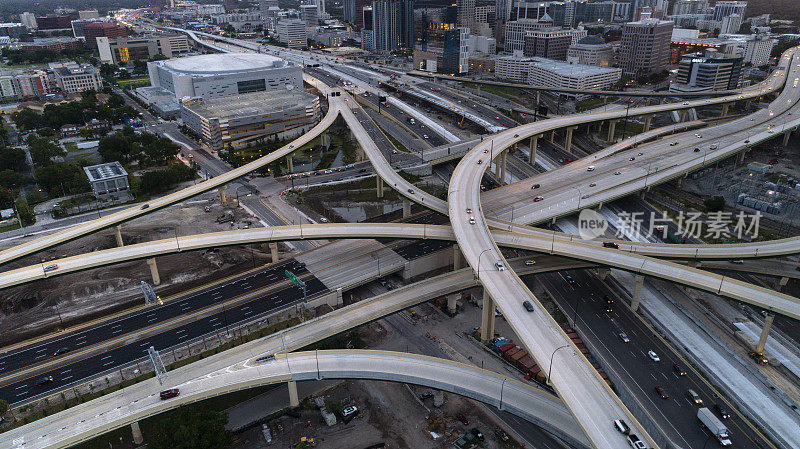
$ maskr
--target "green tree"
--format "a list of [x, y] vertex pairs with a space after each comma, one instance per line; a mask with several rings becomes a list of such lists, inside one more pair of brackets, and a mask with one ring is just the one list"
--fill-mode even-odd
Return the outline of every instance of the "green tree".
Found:
[[16, 208], [24, 227], [25, 226], [35, 223], [35, 217], [28, 205], [22, 198], [18, 198], [16, 202]]
[[0, 170], [21, 170], [25, 164], [26, 158], [24, 150], [17, 148], [0, 148]]
[[52, 197], [59, 197], [63, 195], [77, 194], [87, 192], [90, 188], [88, 180], [84, 171], [79, 165], [72, 163], [59, 163], [36, 168], [35, 172], [37, 181], [40, 187], [46, 191]]
[[64, 149], [50, 140], [40, 137], [36, 134], [32, 134], [28, 136], [27, 141], [29, 149], [34, 165], [40, 166], [48, 165], [53, 163], [52, 159], [57, 156], [63, 156], [66, 152]]
[[6, 413], [8, 411], [9, 407], [8, 403], [5, 400], [1, 399], [0, 400], [0, 415], [2, 415]]
[[20, 111], [12, 114], [12, 119], [16, 125], [24, 130], [34, 130], [41, 126], [41, 120], [40, 115], [31, 109], [26, 107]]
[[149, 449], [225, 449], [232, 443], [231, 433], [224, 428], [228, 417], [222, 413], [195, 405], [181, 407], [159, 419], [154, 425], [153, 432], [148, 443]]
[[11, 190], [18, 188], [26, 181], [25, 177], [16, 171], [9, 169], [4, 170], [0, 171], [0, 187]]

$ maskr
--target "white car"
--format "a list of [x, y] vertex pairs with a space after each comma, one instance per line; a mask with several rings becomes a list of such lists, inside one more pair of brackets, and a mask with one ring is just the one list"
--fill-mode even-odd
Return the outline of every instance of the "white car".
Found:
[[587, 167], [587, 171], [594, 171], [596, 167], [594, 165], [590, 165], [592, 166]]
[[649, 352], [648, 350], [648, 356], [655, 362], [660, 362], [660, 358], [658, 356], [654, 351], [650, 350]]

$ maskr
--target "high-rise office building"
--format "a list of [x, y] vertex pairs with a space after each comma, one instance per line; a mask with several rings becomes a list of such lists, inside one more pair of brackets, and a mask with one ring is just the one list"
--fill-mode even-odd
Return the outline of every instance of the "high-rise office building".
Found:
[[114, 38], [121, 37], [125, 37], [129, 34], [127, 28], [118, 25], [114, 23], [106, 22], [96, 22], [85, 25], [83, 31], [87, 46], [94, 49], [98, 48], [96, 37], [102, 37]]
[[362, 49], [366, 51], [374, 51], [375, 49], [374, 33], [372, 7], [370, 6], [365, 6], [360, 13], [362, 17], [361, 21], [363, 25], [361, 28]]
[[744, 17], [747, 5], [747, 1], [736, 1], [720, 0], [715, 3], [713, 13], [713, 20], [721, 23], [724, 18], [737, 13], [740, 17]]
[[458, 26], [464, 28], [471, 30], [475, 20], [476, 9], [475, 0], [457, 0], [456, 2], [458, 13]]
[[363, 9], [368, 6], [371, 6], [371, 0], [344, 0], [343, 5], [343, 15], [345, 21], [355, 25], [356, 29], [360, 29], [364, 26], [363, 15]]
[[372, 17], [374, 33], [375, 51], [388, 52], [398, 51], [412, 52], [414, 44], [414, 23], [413, 0], [377, 0], [372, 2]]
[[307, 27], [311, 28], [315, 27], [319, 24], [318, 15], [318, 9], [316, 5], [309, 4], [305, 5], [301, 5], [300, 8], [302, 18], [305, 22]]
[[642, 20], [644, 21], [626, 23], [623, 28], [619, 56], [619, 64], [625, 74], [631, 76], [644, 76], [662, 72], [666, 67], [670, 52], [670, 44], [673, 26], [673, 22], [654, 19]]
[[732, 14], [723, 18], [720, 25], [720, 34], [732, 34], [737, 33], [741, 27], [743, 19], [741, 15], [737, 14]]
[[288, 48], [301, 49], [307, 46], [307, 40], [306, 21], [301, 19], [293, 18], [281, 18], [276, 25], [276, 29], [279, 41], [283, 43], [287, 44]]
[[568, 49], [572, 43], [572, 34], [571, 30], [564, 30], [557, 27], [552, 28], [529, 31], [525, 34], [524, 39], [523, 56], [540, 57], [556, 60], [566, 60]]
[[452, 23], [430, 23], [424, 34], [419, 47], [414, 50], [414, 67], [419, 70], [450, 74], [462, 74], [468, 72], [469, 66], [469, 30]]

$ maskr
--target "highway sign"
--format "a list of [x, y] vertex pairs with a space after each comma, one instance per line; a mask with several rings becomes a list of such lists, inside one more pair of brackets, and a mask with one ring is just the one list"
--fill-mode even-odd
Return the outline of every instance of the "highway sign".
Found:
[[296, 286], [301, 288], [305, 288], [305, 283], [295, 275], [295, 274], [288, 270], [285, 270], [285, 274], [288, 279]]

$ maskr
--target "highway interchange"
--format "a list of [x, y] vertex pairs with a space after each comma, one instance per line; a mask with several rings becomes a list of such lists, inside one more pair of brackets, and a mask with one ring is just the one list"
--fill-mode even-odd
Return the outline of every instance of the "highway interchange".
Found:
[[[605, 113], [596, 118], [565, 119], [563, 123], [548, 123], [544, 126], [528, 125], [501, 133], [479, 145], [464, 157], [452, 179], [447, 205], [423, 192], [415, 191], [405, 183], [397, 180], [398, 176], [385, 160], [386, 155], [376, 148], [364, 129], [354, 124], [359, 122], [351, 108], [340, 104], [346, 97], [337, 100], [330, 98], [330, 110], [337, 111], [345, 118], [359, 141], [381, 177], [410, 199], [437, 210], [449, 212], [453, 226], [452, 230], [467, 260], [476, 272], [481, 282], [498, 305], [511, 320], [519, 338], [537, 355], [536, 360], [546, 360], [562, 336], [560, 330], [545, 312], [540, 311], [532, 315], [521, 309], [520, 298], [530, 297], [535, 300], [512, 270], [497, 271], [495, 263], [503, 260], [488, 226], [505, 227], [506, 223], [479, 220], [477, 225], [468, 224], [466, 208], [481, 212], [480, 186], [483, 170], [490, 164], [477, 165], [478, 159], [494, 156], [514, 142], [555, 127], [572, 126], [572, 124], [619, 116], [619, 113]], [[587, 433], [595, 447], [620, 447], [618, 436], [608, 432], [608, 423], [615, 417], [624, 416], [629, 423], [636, 422], [614, 394], [609, 391], [592, 370], [573, 350], [566, 348], [554, 360], [555, 367], [561, 374], [553, 376], [554, 386]], [[132, 218], [141, 214], [133, 210], [111, 219], [101, 219], [77, 232], [66, 232], [54, 239], [43, 238], [24, 248], [7, 251], [0, 255], [6, 262], [67, 240]], [[154, 200], [154, 206], [164, 207], [180, 199], [224, 184], [218, 177], [211, 180], [216, 182], [207, 184], [191, 192], [180, 193], [173, 198]], [[563, 252], [570, 253], [578, 245], [559, 235], [558, 241], [564, 244]], [[296, 143], [278, 151], [274, 159], [289, 153], [291, 149], [299, 147], [303, 143]], [[249, 170], [222, 175], [227, 182], [252, 170], [251, 166]], [[775, 108], [775, 116], [780, 116], [788, 107], [777, 104]], [[577, 209], [577, 204], [563, 202], [562, 208], [571, 211]], [[610, 192], [599, 201], [606, 201], [623, 193]], [[533, 220], [523, 214], [520, 223], [537, 221], [537, 216], [533, 215]], [[795, 95], [784, 90], [776, 102]], [[649, 113], [656, 110], [669, 110], [670, 107], [650, 107], [655, 109], [640, 108]], [[755, 134], [755, 138], [764, 139], [769, 138], [766, 130]], [[667, 173], [651, 182], [659, 182], [675, 174]], [[551, 251], [555, 252], [556, 235], [551, 233], [552, 243]], [[510, 225], [514, 233], [523, 233], [520, 226]], [[728, 149], [712, 157], [721, 157], [730, 153], [733, 149]], [[731, 142], [737, 144], [745, 138], [735, 135]], [[328, 126], [332, 120], [330, 111], [323, 121]], [[774, 77], [770, 87], [777, 89], [780, 85]], [[681, 169], [686, 170], [692, 167], [691, 159]], [[635, 172], [632, 180], [643, 178], [641, 173]], [[728, 257], [740, 248], [725, 251]], [[600, 386], [596, 389], [582, 388], [588, 385]], [[747, 255], [763, 257], [764, 253], [757, 253]], [[607, 254], [614, 254], [614, 251], [600, 250]], [[481, 259], [487, 251], [491, 257]], [[688, 249], [684, 249], [686, 256], [691, 257]], [[326, 88], [318, 85], [319, 90], [324, 92]], [[608, 188], [612, 190], [617, 186], [609, 184]], [[317, 135], [318, 131], [302, 136]], [[695, 248], [694, 257], [698, 256], [698, 248]], [[495, 144], [499, 152], [493, 153]], [[597, 245], [587, 245], [598, 250]], [[597, 401], [589, 408], [590, 401]], [[639, 435], [647, 435], [641, 429]], [[751, 93], [754, 97], [762, 92]], [[688, 105], [684, 104], [677, 107], [684, 108]], [[643, 175], [646, 180], [650, 172]], [[613, 180], [611, 176], [604, 177]]]

